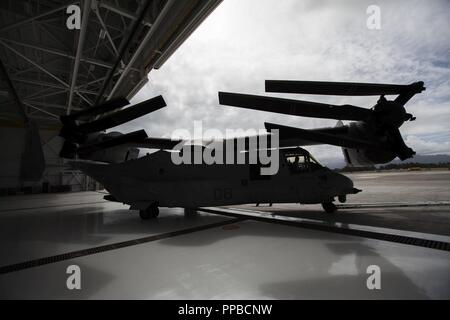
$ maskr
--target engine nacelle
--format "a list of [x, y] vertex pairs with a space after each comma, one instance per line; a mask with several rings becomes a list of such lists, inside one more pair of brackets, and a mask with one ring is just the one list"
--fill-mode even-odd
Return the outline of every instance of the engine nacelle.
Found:
[[117, 146], [106, 149], [97, 151], [91, 153], [86, 157], [82, 157], [89, 160], [111, 163], [120, 163], [129, 160], [138, 158], [139, 154], [139, 149], [135, 148], [132, 148], [124, 146]]
[[[342, 148], [344, 156], [347, 166], [352, 167], [356, 167], [369, 166], [377, 164], [382, 164], [387, 163], [395, 159], [396, 155], [392, 151], [386, 150], [374, 149], [366, 148], [362, 149]], [[364, 122], [353, 122], [348, 125], [349, 130], [348, 132], [350, 136], [365, 140], [372, 141], [377, 140], [380, 138], [373, 135], [374, 130], [369, 126], [371, 125]]]
[[393, 160], [396, 156], [392, 152], [369, 149], [358, 149], [342, 148], [344, 156], [346, 162], [348, 167], [354, 167], [371, 166], [377, 164], [382, 164], [387, 163]]
[[[112, 163], [118, 163], [129, 160], [138, 158], [139, 154], [139, 149], [137, 148], [130, 147], [126, 145], [119, 145], [111, 148], [103, 149], [98, 150], [84, 154], [79, 154], [79, 158], [84, 159], [103, 162]], [[97, 133], [89, 135], [88, 139], [86, 144], [93, 144], [103, 142], [113, 138], [119, 137], [124, 134], [117, 132], [111, 132], [109, 133]]]

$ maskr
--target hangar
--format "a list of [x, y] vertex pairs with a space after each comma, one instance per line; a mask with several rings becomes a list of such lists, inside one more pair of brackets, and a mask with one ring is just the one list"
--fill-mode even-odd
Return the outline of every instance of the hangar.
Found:
[[[132, 98], [152, 75], [151, 70], [160, 68], [195, 30], [221, 3], [216, 0], [149, 0], [145, 1], [89, 0], [80, 1], [24, 0], [0, 2], [0, 146], [3, 151], [0, 155], [0, 299], [129, 299], [297, 299], [301, 298], [358, 299], [450, 299], [450, 265], [449, 172], [356, 173], [351, 175], [356, 185], [368, 192], [351, 196], [348, 203], [340, 205], [341, 214], [332, 217], [311, 204], [300, 211], [297, 204], [228, 206], [199, 208], [196, 214], [187, 214], [180, 208], [162, 208], [160, 220], [140, 221], [122, 204], [104, 200], [105, 193], [98, 182], [67, 166], [58, 153], [63, 143], [58, 134], [61, 128], [60, 116], [89, 109], [100, 102], [122, 96]], [[81, 290], [71, 290], [66, 285], [68, 268], [74, 264], [82, 270]], [[67, 29], [66, 20], [74, 12], [66, 9], [74, 5], [80, 7], [80, 29]], [[373, 265], [381, 269], [381, 289], [367, 285]], [[41, 162], [37, 144], [43, 145]], [[406, 187], [409, 195], [398, 196]], [[42, 176], [33, 173], [42, 170]]]
[[[77, 172], [64, 169], [64, 161], [57, 156], [62, 143], [58, 136], [61, 126], [59, 116], [88, 108], [100, 101], [120, 96], [131, 99], [148, 80], [147, 76], [151, 70], [160, 68], [164, 63], [201, 23], [222, 2], [217, 0], [199, 1], [181, 1], [165, 0], [143, 1], [31, 1], [3, 1], [0, 5], [0, 56], [3, 66], [0, 94], [2, 109], [0, 113], [0, 146], [9, 152], [1, 154], [0, 189], [2, 194], [89, 190], [98, 188], [90, 178]], [[26, 177], [26, 168], [34, 165], [26, 160], [34, 157], [22, 156], [27, 150], [31, 150], [31, 131], [26, 129], [23, 124], [25, 119], [29, 119], [38, 128], [43, 147], [46, 166], [42, 178]], [[69, 30], [66, 25], [70, 16], [67, 9], [72, 5], [80, 7], [80, 29]]]

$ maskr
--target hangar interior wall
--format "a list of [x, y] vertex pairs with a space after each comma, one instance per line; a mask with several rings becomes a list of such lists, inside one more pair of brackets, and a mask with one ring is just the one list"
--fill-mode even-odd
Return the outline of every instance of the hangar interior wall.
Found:
[[63, 141], [58, 135], [58, 130], [39, 130], [41, 138], [46, 165], [43, 177], [40, 181], [24, 182], [20, 180], [21, 163], [20, 159], [24, 151], [26, 130], [22, 127], [16, 127], [0, 126], [0, 164], [0, 195], [10, 195], [26, 193], [57, 192], [76, 191], [97, 190], [102, 187], [93, 179], [77, 171], [72, 170], [65, 164], [65, 160], [59, 158], [58, 154], [63, 142]]

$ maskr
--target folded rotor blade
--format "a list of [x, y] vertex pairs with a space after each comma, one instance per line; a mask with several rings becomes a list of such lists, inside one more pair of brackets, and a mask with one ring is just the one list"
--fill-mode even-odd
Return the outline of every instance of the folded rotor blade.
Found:
[[[274, 129], [279, 129], [279, 140], [287, 140], [295, 138], [299, 138], [298, 137], [295, 131], [294, 133], [290, 130], [285, 129], [288, 128], [296, 129], [298, 128], [280, 125], [272, 123], [265, 122], [265, 127], [268, 132]], [[348, 126], [342, 126], [340, 127], [328, 127], [313, 129], [308, 130], [308, 131], [327, 134], [335, 136], [348, 136]], [[320, 144], [315, 141], [305, 140], [305, 144], [300, 145], [309, 145]]]
[[271, 80], [266, 80], [265, 84], [266, 88], [266, 92], [295, 93], [304, 94], [329, 95], [360, 96], [383, 95], [394, 95], [407, 93], [413, 89], [417, 90], [418, 86], [417, 83], [406, 85], [386, 84], [364, 83], [338, 82], [306, 81]]
[[219, 103], [222, 105], [227, 105], [263, 111], [307, 117], [322, 118], [341, 120], [356, 120], [354, 121], [365, 120], [372, 116], [372, 110], [361, 108], [356, 106], [348, 105], [334, 105], [305, 101], [253, 95], [219, 92]]
[[[309, 143], [308, 141], [315, 142], [319, 144], [327, 144], [349, 148], [377, 148], [382, 147], [375, 143], [368, 141], [352, 138], [346, 136], [340, 135], [340, 136], [318, 131], [319, 130], [309, 130], [298, 128], [280, 125], [266, 122], [265, 126], [268, 131], [270, 131], [274, 129], [278, 129], [279, 131], [280, 140], [290, 140], [296, 145], [310, 145], [316, 143]], [[295, 143], [296, 139], [301, 140]], [[304, 143], [300, 142], [304, 140]]]
[[389, 130], [388, 131], [388, 132], [390, 140], [391, 150], [396, 154], [399, 159], [403, 161], [407, 159], [412, 158], [416, 153], [413, 149], [409, 148], [405, 143], [398, 128], [393, 128]]
[[118, 98], [110, 100], [100, 105], [84, 109], [80, 111], [72, 113], [69, 115], [61, 116], [60, 118], [62, 123], [65, 124], [73, 123], [74, 121], [82, 118], [91, 117], [102, 114], [108, 112], [114, 111], [129, 104], [129, 102], [126, 98], [122, 97], [118, 97]]
[[104, 141], [83, 146], [77, 149], [77, 153], [85, 154], [105, 149], [111, 148], [117, 146], [126, 144], [139, 142], [144, 140], [148, 137], [145, 130], [139, 130], [130, 133], [124, 134], [114, 138], [110, 138]]
[[169, 150], [174, 148], [177, 144], [178, 144], [184, 141], [182, 140], [174, 140], [167, 138], [148, 138], [139, 142], [133, 143], [131, 144], [135, 147], [139, 148], [160, 149], [165, 149]]
[[70, 159], [74, 159], [76, 156], [78, 148], [77, 144], [76, 144], [73, 142], [66, 140], [63, 145], [60, 151], [59, 156], [62, 158]]
[[85, 123], [74, 127], [73, 130], [86, 134], [100, 131], [117, 126], [140, 117], [149, 113], [153, 112], [166, 106], [166, 104], [162, 96], [157, 96], [157, 97], [147, 100], [122, 110], [115, 112], [110, 115], [101, 118], [97, 120]]
[[403, 105], [407, 103], [415, 94], [420, 93], [426, 89], [424, 86], [424, 82], [420, 81], [410, 85], [410, 89], [407, 91], [400, 94], [395, 100], [395, 102], [400, 104]]

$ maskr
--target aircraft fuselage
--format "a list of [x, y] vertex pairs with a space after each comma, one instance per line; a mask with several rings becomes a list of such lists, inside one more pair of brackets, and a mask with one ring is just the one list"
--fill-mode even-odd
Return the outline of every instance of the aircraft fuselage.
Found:
[[284, 155], [280, 152], [280, 163], [278, 172], [273, 175], [261, 175], [259, 164], [184, 164], [176, 165], [172, 163], [170, 153], [162, 150], [138, 159], [118, 164], [101, 164], [77, 163], [79, 168], [103, 184], [113, 197], [118, 201], [130, 205], [132, 209], [144, 210], [150, 206], [156, 204], [163, 207], [174, 207], [195, 208], [205, 206], [215, 206], [232, 205], [248, 203], [301, 203], [305, 204], [331, 202], [335, 197], [344, 196], [354, 192], [352, 180], [343, 175], [332, 171], [314, 162], [293, 166]]

